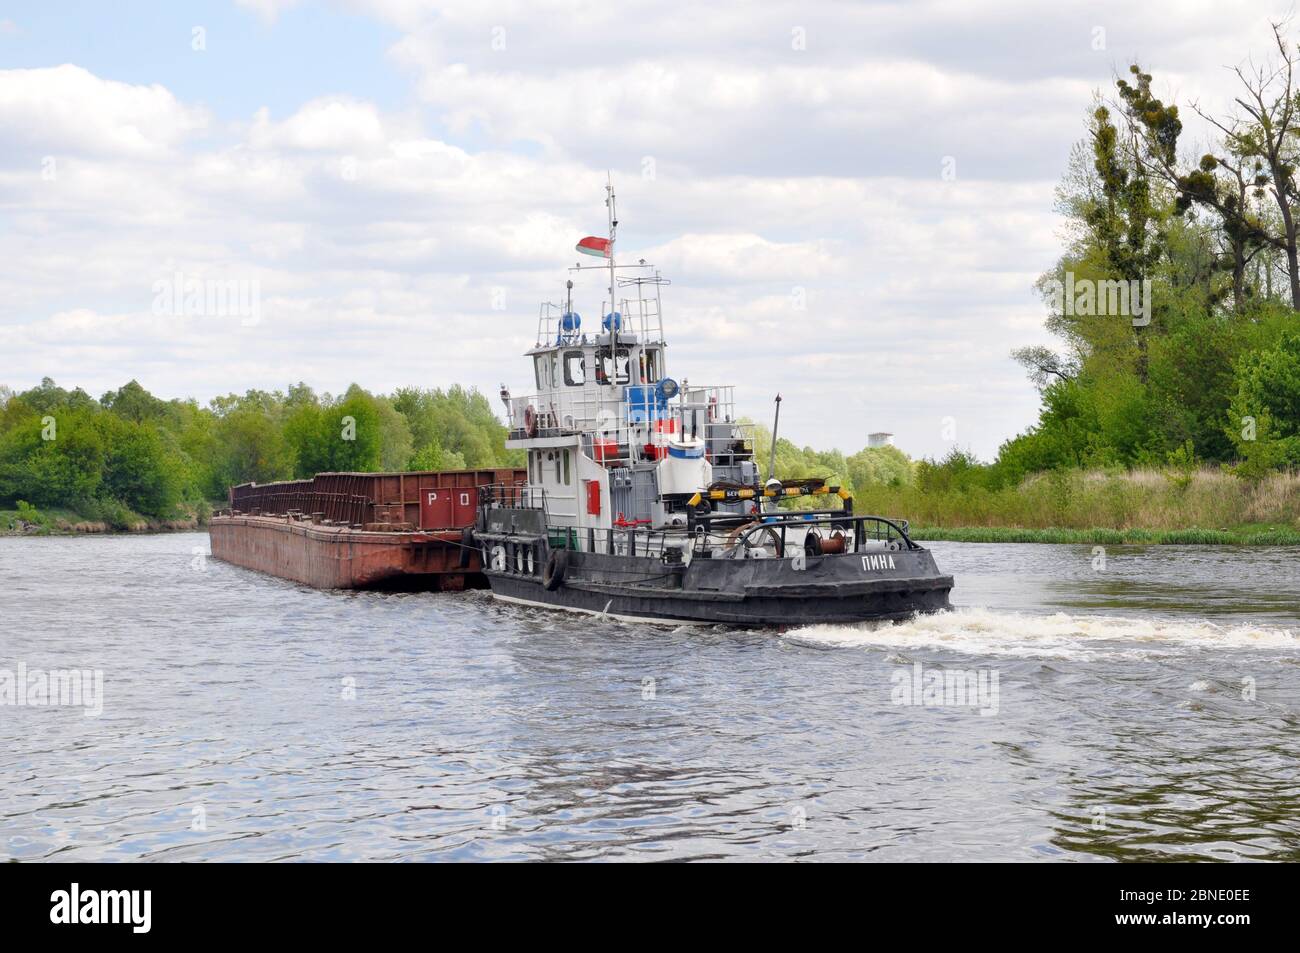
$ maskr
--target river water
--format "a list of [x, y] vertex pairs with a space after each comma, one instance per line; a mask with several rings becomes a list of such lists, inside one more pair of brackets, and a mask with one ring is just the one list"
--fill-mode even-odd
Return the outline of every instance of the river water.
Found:
[[805, 859], [934, 860], [1300, 859], [1300, 558], [1286, 549], [933, 544], [941, 567], [957, 577], [956, 612], [893, 625], [762, 631], [646, 627], [494, 604], [486, 594], [318, 592], [209, 559], [203, 533], [129, 537], [0, 539], [0, 679], [66, 668], [100, 672], [103, 696], [67, 705], [0, 705], [0, 860], [135, 860]]

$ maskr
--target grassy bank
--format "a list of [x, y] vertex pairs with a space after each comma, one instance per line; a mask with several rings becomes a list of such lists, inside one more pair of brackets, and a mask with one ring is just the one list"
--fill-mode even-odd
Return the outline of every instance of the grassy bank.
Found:
[[123, 508], [115, 510], [109, 519], [90, 517], [73, 509], [61, 508], [38, 509], [22, 503], [16, 508], [0, 508], [0, 536], [60, 535], [192, 531], [204, 527], [212, 511], [211, 504], [181, 505], [172, 519], [152, 519]]
[[918, 541], [943, 541], [1005, 543], [1050, 543], [1108, 545], [1141, 545], [1162, 544], [1185, 545], [1251, 545], [1300, 546], [1300, 531], [1287, 527], [1242, 527], [1223, 529], [1152, 530], [1140, 529], [1121, 530], [1102, 528], [1085, 529], [994, 527], [912, 527], [911, 536]]
[[858, 492], [854, 507], [860, 512], [891, 514], [910, 519], [916, 539], [985, 542], [1042, 542], [1111, 544], [1197, 544], [1300, 545], [1300, 473], [1277, 473], [1253, 483], [1213, 468], [1192, 471], [1162, 470], [1053, 472], [1030, 477], [1018, 486], [992, 490], [975, 487], [927, 491], [914, 486], [870, 486]]

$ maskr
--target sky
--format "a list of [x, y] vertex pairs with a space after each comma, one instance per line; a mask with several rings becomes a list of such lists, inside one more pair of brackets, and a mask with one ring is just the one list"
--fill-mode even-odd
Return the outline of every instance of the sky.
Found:
[[[0, 383], [22, 391], [48, 376], [97, 396], [134, 378], [158, 396], [199, 398], [305, 382], [320, 392], [459, 384], [529, 393], [539, 302], [561, 300], [578, 238], [604, 234], [606, 175], [618, 191], [620, 259], [647, 259], [673, 282], [663, 292], [669, 375], [698, 384], [736, 384], [737, 412], [765, 421], [782, 393], [781, 433], [799, 444], [854, 452], [881, 430], [912, 456], [939, 456], [958, 446], [989, 460], [1003, 441], [1035, 423], [1039, 397], [1009, 353], [1022, 344], [1052, 344], [1033, 282], [1060, 257], [1063, 233], [1053, 194], [1097, 92], [1135, 60], [1156, 75], [1156, 93], [1183, 106], [1189, 147], [1208, 138], [1186, 105], [1226, 110], [1233, 94], [1231, 67], [1267, 54], [1270, 24], [1291, 8], [1268, 0], [794, 2], [318, 0], [81, 3], [0, 1]], [[594, 325], [603, 303], [598, 275], [578, 274], [574, 307]], [[200, 307], [185, 290], [232, 296]]]

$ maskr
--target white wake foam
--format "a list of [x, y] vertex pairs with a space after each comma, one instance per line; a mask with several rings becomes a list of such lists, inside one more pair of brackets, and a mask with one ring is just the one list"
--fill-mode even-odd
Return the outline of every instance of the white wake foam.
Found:
[[1059, 658], [1076, 658], [1116, 653], [1146, 655], [1193, 647], [1216, 649], [1300, 649], [1300, 631], [1259, 624], [1217, 624], [1207, 621], [1067, 614], [1038, 615], [970, 608], [923, 616], [895, 624], [817, 625], [791, 630], [784, 637], [795, 643], [828, 648], [943, 648], [967, 654]]

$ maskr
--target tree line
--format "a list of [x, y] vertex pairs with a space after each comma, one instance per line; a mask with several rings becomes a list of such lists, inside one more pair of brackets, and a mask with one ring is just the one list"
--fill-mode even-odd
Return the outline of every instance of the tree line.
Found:
[[[165, 520], [225, 499], [228, 486], [309, 477], [318, 472], [362, 472], [523, 466], [523, 452], [504, 449], [506, 430], [481, 392], [457, 386], [442, 389], [400, 388], [388, 395], [374, 395], [354, 384], [341, 395], [318, 394], [302, 382], [283, 391], [256, 390], [217, 397], [204, 406], [192, 399], [161, 400], [134, 380], [95, 399], [79, 387], [68, 391], [47, 377], [36, 387], [18, 394], [0, 386], [0, 509], [19, 505], [64, 509], [118, 526], [129, 525], [135, 514]], [[802, 447], [783, 437], [777, 444], [777, 473], [786, 478], [824, 477], [851, 489], [866, 485], [908, 486], [932, 464], [916, 464], [895, 447], [868, 448], [851, 455]], [[755, 456], [767, 466], [771, 437], [760, 425], [755, 433]]]
[[47, 377], [38, 386], [18, 394], [0, 387], [0, 505], [23, 502], [36, 507], [63, 508], [116, 525], [126, 525], [134, 513], [161, 520], [177, 516], [184, 505], [191, 509], [225, 498], [227, 486], [252, 481], [262, 483], [306, 477], [318, 472], [475, 468], [519, 465], [522, 454], [503, 449], [505, 430], [482, 393], [457, 386], [444, 389], [400, 388], [390, 395], [374, 395], [354, 384], [341, 395], [319, 394], [301, 382], [283, 391], [256, 390], [219, 397], [202, 407], [196, 400], [162, 400], [134, 381], [95, 399], [80, 388], [66, 390]]

